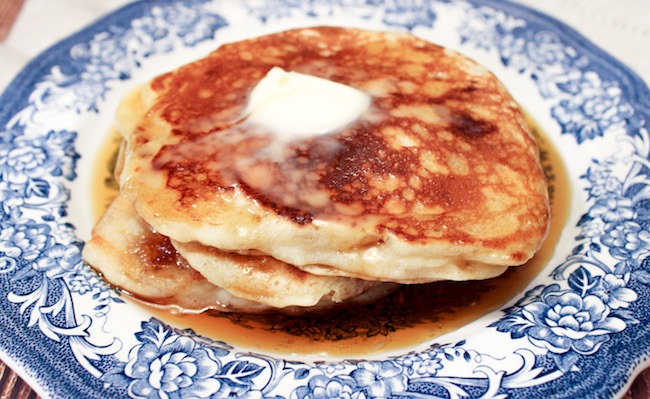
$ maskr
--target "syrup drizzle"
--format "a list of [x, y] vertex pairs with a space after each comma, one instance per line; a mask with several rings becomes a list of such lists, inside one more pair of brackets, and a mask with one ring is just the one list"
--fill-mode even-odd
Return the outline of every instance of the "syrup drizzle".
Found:
[[[567, 219], [570, 187], [567, 173], [559, 154], [537, 125], [529, 117], [529, 123], [538, 140], [543, 168], [549, 184], [549, 194], [551, 201], [551, 223], [549, 233], [539, 252], [525, 265], [511, 268], [499, 277], [483, 281], [459, 282], [441, 282], [426, 284], [407, 285], [379, 302], [366, 306], [340, 309], [336, 312], [298, 317], [279, 314], [256, 315], [212, 312], [196, 315], [179, 315], [151, 307], [145, 307], [153, 316], [179, 328], [190, 328], [202, 335], [250, 350], [289, 355], [312, 355], [347, 356], [364, 355], [412, 347], [459, 328], [500, 307], [525, 289], [528, 284], [548, 264]], [[113, 169], [121, 137], [116, 133], [111, 133], [96, 160], [92, 190], [95, 218], [99, 218], [119, 191], [113, 175]]]

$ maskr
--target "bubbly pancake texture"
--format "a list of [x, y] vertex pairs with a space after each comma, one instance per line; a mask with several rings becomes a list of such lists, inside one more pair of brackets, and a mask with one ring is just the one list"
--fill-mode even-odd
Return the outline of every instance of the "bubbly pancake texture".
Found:
[[[117, 114], [117, 126], [128, 143], [120, 180], [122, 194], [134, 203], [139, 214], [158, 231], [181, 243], [194, 242], [228, 251], [263, 253], [312, 273], [406, 283], [489, 278], [500, 274], [509, 266], [523, 264], [537, 251], [548, 230], [549, 214], [547, 189], [536, 145], [517, 103], [490, 71], [461, 55], [407, 34], [324, 27], [293, 30], [221, 46], [208, 57], [157, 78], [125, 98]], [[345, 84], [372, 95], [371, 107], [359, 119], [338, 131], [290, 141], [263, 126], [247, 121], [246, 108], [248, 97], [256, 84], [275, 66]]]

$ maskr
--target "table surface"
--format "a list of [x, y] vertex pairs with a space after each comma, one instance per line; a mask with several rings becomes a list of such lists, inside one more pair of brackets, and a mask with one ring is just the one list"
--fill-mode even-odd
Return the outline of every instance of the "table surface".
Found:
[[[0, 0], [0, 53], [3, 59], [0, 71], [0, 89], [4, 87], [28, 60], [59, 40], [91, 22], [98, 16], [128, 2], [128, 0], [96, 0], [92, 2], [84, 2], [80, 0], [51, 1], [47, 0]], [[518, 0], [523, 4], [549, 14], [573, 27], [595, 43], [635, 70], [646, 82], [650, 82], [650, 9], [644, 0], [617, 0], [613, 8], [611, 0], [546, 0], [542, 3], [538, 0]], [[0, 361], [0, 399], [35, 399], [39, 396], [12, 370]], [[623, 399], [650, 399], [650, 369], [646, 369], [637, 377]], [[70, 10], [64, 23], [49, 17], [49, 10], [60, 8], [62, 4]]]

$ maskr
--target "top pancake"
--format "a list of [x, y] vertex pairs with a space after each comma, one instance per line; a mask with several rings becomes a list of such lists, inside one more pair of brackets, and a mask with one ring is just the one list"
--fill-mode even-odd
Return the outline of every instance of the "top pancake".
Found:
[[[539, 161], [537, 146], [527, 127], [520, 108], [497, 79], [483, 67], [457, 53], [408, 35], [340, 28], [323, 27], [293, 30], [222, 46], [206, 58], [159, 77], [127, 96], [118, 111], [117, 126], [128, 142], [120, 181], [122, 194], [133, 201], [139, 214], [155, 229], [179, 242], [197, 242], [225, 250], [264, 253], [313, 273], [412, 283], [446, 279], [459, 280], [487, 278], [500, 274], [507, 266], [522, 264], [536, 252], [547, 231], [549, 216], [546, 182]], [[264, 127], [247, 121], [244, 113], [250, 92], [273, 66], [336, 81], [362, 90], [373, 96], [370, 110], [341, 131], [285, 143]]]

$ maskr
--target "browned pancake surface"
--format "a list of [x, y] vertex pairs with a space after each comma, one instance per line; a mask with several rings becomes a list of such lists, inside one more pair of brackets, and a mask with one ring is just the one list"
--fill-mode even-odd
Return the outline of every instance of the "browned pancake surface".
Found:
[[[436, 273], [426, 276], [427, 245], [430, 255], [445, 262], [432, 262], [432, 269], [451, 262], [455, 268], [476, 270], [482, 264], [511, 265], [524, 263], [536, 250], [547, 232], [549, 214], [545, 181], [538, 159], [537, 146], [524, 123], [521, 110], [497, 79], [483, 68], [456, 53], [408, 35], [323, 27], [290, 31], [222, 46], [208, 57], [155, 79], [149, 84], [153, 97], [147, 116], [133, 131], [126, 134], [136, 155], [161, 180], [152, 186], [174, 199], [173, 204], [156, 204], [156, 199], [136, 186], [130, 195], [147, 221], [164, 229], [164, 217], [188, 226], [187, 232], [165, 231], [181, 241], [198, 240], [205, 244], [237, 250], [258, 250], [315, 272], [322, 265], [331, 272], [387, 280], [422, 281], [439, 279]], [[264, 127], [247, 122], [244, 112], [250, 92], [262, 77], [274, 66], [324, 78], [361, 89], [373, 95], [371, 109], [358, 120], [339, 132], [282, 144]], [[214, 226], [229, 225], [228, 217], [237, 218], [225, 202], [243, 194], [247, 208], [236, 212], [256, 214], [241, 224], [254, 228], [255, 218], [277, 217], [285, 231], [293, 229], [305, 253], [294, 255], [287, 242], [265, 244], [246, 233], [241, 241], [206, 238], [205, 229], [193, 236], [190, 230], [197, 224]], [[409, 262], [409, 246], [415, 247], [414, 276], [398, 277], [384, 271], [390, 260], [376, 269], [362, 257], [367, 248], [381, 248], [390, 240], [399, 242], [398, 264]], [[331, 253], [353, 254], [343, 259], [308, 254], [310, 242], [323, 231], [322, 222], [348, 226], [353, 238], [332, 243]], [[147, 177], [134, 162], [127, 171], [135, 179]], [[160, 125], [170, 137], [156, 146], [148, 142], [160, 140]], [[325, 244], [317, 244], [313, 252], [318, 254]], [[270, 230], [259, 234], [267, 242]]]

